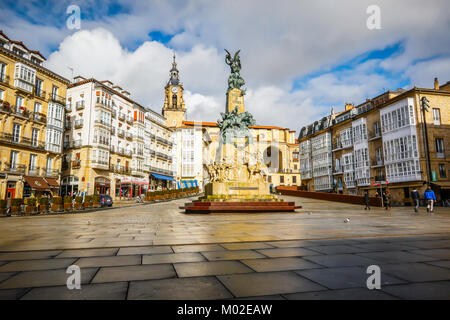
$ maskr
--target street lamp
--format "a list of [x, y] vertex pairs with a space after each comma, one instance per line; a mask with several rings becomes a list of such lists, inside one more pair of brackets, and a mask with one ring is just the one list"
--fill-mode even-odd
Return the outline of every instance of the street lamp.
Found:
[[431, 169], [430, 156], [428, 139], [428, 135], [426, 121], [426, 116], [425, 112], [429, 112], [430, 106], [430, 102], [426, 97], [422, 97], [421, 100], [421, 108], [423, 119], [423, 131], [425, 146], [425, 154], [427, 166], [427, 184], [429, 185], [431, 181]]

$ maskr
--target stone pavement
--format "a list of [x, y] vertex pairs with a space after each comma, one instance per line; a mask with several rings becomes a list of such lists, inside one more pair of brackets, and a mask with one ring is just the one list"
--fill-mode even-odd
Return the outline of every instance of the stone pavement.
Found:
[[[250, 214], [184, 215], [178, 207], [188, 200], [89, 213], [52, 216], [13, 217], [0, 219], [0, 299], [250, 299], [357, 299], [450, 299], [450, 212], [448, 208], [437, 208], [435, 215], [426, 214], [422, 208], [421, 214], [414, 214], [411, 208], [394, 208], [390, 214], [379, 208], [364, 212], [361, 206], [340, 204], [315, 200], [286, 197], [305, 207], [294, 214]], [[65, 269], [74, 264], [81, 268], [82, 290], [68, 290], [65, 284], [68, 276]], [[381, 269], [381, 290], [368, 290], [366, 267], [377, 264]]]

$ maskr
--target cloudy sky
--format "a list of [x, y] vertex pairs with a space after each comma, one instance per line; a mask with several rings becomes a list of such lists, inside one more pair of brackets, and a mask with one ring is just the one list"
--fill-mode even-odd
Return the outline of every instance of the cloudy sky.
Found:
[[[441, 84], [450, 80], [450, 0], [399, 0], [395, 1], [375, 0], [342, 1], [270, 0], [179, 1], [173, 0], [117, 0], [43, 1], [1, 0], [0, 5], [0, 27], [11, 39], [23, 41], [29, 48], [40, 50], [47, 58], [46, 66], [67, 78], [71, 78], [70, 66], [75, 74], [102, 80], [108, 79], [128, 90], [136, 101], [159, 111], [163, 103], [163, 88], [168, 79], [173, 50], [177, 55], [177, 61], [185, 91], [188, 120], [216, 121], [224, 107], [229, 70], [224, 61], [224, 48], [233, 51], [241, 49], [242, 75], [246, 82], [246, 109], [252, 113], [259, 124], [284, 126], [298, 131], [301, 127], [330, 112], [331, 108], [340, 111], [346, 102], [358, 104], [389, 89], [420, 87], [432, 87], [434, 77], [439, 77]], [[75, 4], [81, 9], [81, 26], [80, 30], [67, 28], [67, 7]], [[381, 29], [368, 30], [367, 21], [372, 14], [366, 12], [370, 4], [380, 7]]]

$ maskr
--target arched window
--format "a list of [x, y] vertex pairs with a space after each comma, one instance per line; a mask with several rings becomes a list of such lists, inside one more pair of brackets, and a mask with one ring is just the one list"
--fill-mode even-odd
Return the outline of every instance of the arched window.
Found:
[[172, 107], [176, 108], [177, 106], [177, 96], [174, 94], [172, 97]]

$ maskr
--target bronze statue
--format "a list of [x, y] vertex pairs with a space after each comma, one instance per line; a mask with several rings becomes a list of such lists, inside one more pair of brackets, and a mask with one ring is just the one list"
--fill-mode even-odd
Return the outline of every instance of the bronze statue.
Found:
[[241, 65], [240, 58], [239, 56], [240, 50], [239, 50], [235, 53], [233, 58], [232, 58], [230, 53], [225, 49], [226, 53], [225, 61], [230, 67], [231, 71], [231, 75], [229, 76], [228, 83], [228, 91], [234, 89], [234, 88], [242, 90], [242, 94], [245, 94], [245, 89], [241, 89], [241, 87], [246, 83], [240, 75]]

